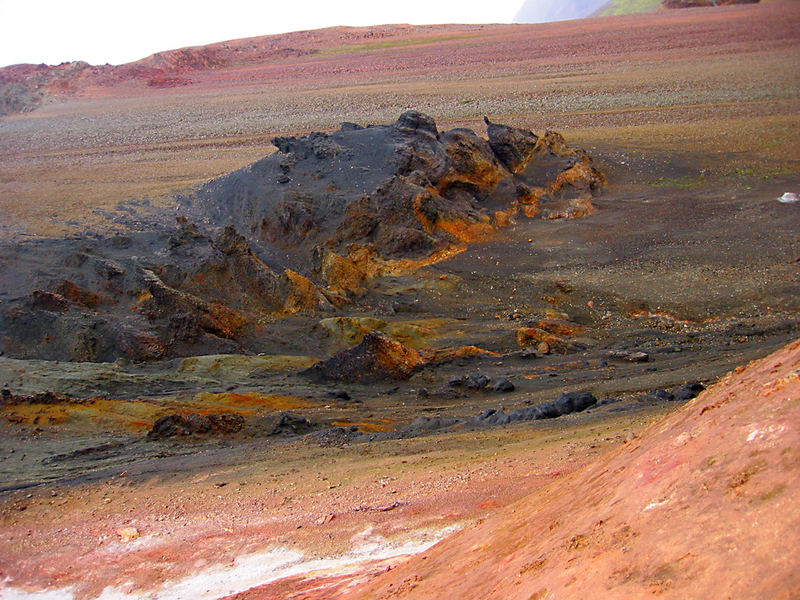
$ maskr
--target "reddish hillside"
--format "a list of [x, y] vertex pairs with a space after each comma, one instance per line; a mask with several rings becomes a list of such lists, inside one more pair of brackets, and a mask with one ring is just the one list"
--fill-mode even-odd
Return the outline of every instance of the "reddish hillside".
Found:
[[797, 598], [800, 593], [800, 556], [797, 552], [800, 518], [800, 427], [800, 345], [800, 340], [767, 358], [739, 368], [701, 396], [636, 439], [584, 469], [539, 490], [498, 515], [457, 534], [400, 567], [381, 575], [347, 598], [440, 598], [524, 600], [551, 598], [643, 598], [658, 595], [669, 598]]

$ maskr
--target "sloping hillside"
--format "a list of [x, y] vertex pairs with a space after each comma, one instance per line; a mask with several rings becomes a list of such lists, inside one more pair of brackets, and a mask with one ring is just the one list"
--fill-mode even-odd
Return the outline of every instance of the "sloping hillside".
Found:
[[661, 5], [660, 0], [610, 0], [593, 14], [597, 16], [608, 16], [648, 12], [658, 10]]
[[800, 591], [796, 546], [800, 507], [796, 501], [800, 488], [800, 340], [772, 355], [734, 371], [705, 393], [634, 440], [586, 468], [535, 493], [475, 527], [463, 531], [397, 569], [380, 576], [355, 598], [423, 598], [446, 597], [467, 599], [598, 598], [643, 598], [658, 595], [665, 598], [797, 598]]

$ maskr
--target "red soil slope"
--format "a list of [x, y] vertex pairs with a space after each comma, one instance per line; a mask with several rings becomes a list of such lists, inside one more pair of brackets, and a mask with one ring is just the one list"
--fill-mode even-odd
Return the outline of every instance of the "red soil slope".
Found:
[[349, 591], [347, 598], [459, 598], [463, 599], [606, 598], [754, 598], [787, 599], [800, 597], [800, 527], [800, 350], [799, 341], [766, 358], [738, 369], [682, 409], [650, 428], [639, 438], [601, 458], [592, 465], [539, 490], [495, 516], [448, 539], [400, 567], [381, 574], [361, 588]]

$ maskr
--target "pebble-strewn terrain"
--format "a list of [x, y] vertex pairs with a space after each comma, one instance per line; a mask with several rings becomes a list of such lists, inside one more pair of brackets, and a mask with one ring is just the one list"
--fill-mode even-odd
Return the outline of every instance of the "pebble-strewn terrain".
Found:
[[167, 51], [128, 65], [15, 66], [0, 70], [5, 115], [0, 118], [0, 570], [0, 598], [303, 598], [447, 596], [544, 598], [577, 596], [791, 598], [798, 594], [797, 533], [797, 343], [800, 315], [800, 118], [800, 3], [775, 0], [756, 4], [679, 10], [542, 25], [334, 28]]

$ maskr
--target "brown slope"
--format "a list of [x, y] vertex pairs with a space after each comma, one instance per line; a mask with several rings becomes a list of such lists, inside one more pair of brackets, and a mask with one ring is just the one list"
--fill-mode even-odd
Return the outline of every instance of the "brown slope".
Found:
[[708, 391], [625, 446], [568, 477], [538, 491], [498, 515], [456, 535], [423, 554], [348, 594], [348, 598], [501, 598], [505, 600], [541, 598], [642, 598], [657, 595], [667, 598], [797, 598], [800, 591], [798, 543], [800, 519], [800, 362], [799, 341], [766, 358], [737, 369]]

